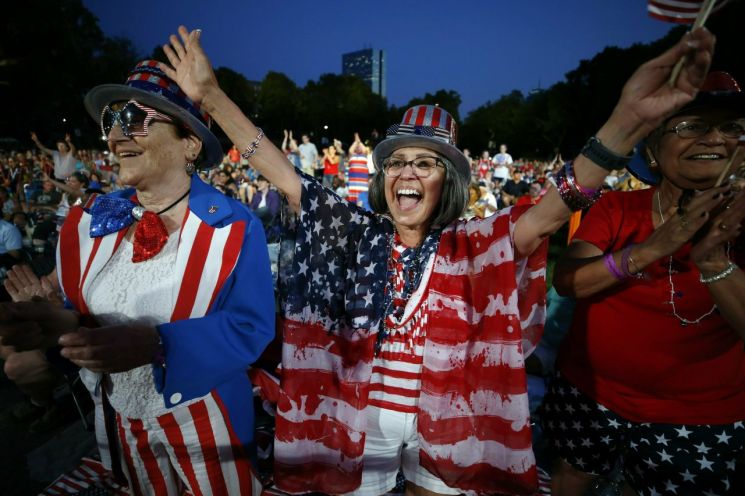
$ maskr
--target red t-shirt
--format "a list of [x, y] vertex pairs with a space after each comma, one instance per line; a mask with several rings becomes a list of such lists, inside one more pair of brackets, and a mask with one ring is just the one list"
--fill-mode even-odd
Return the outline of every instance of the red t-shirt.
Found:
[[229, 161], [232, 163], [238, 163], [240, 160], [241, 156], [239, 151], [235, 148], [231, 148], [228, 153]]
[[324, 175], [337, 175], [339, 171], [339, 161], [333, 162], [327, 159], [324, 159]]
[[[682, 325], [672, 313], [668, 257], [664, 257], [646, 268], [649, 280], [631, 279], [620, 285], [578, 301], [571, 329], [560, 351], [559, 368], [563, 375], [583, 392], [611, 410], [632, 421], [683, 424], [714, 424], [731, 423], [745, 419], [745, 349], [743, 341], [716, 311], [698, 324]], [[654, 189], [608, 193], [590, 210], [574, 238], [589, 242], [605, 252], [621, 250], [626, 244], [643, 242], [654, 230], [651, 213]], [[674, 254], [672, 280], [676, 291], [675, 302], [677, 314], [693, 321], [711, 309], [713, 302], [705, 285], [699, 282], [700, 273], [689, 258], [690, 243]], [[731, 248], [730, 257], [741, 267], [745, 266], [745, 240], [742, 235]]]

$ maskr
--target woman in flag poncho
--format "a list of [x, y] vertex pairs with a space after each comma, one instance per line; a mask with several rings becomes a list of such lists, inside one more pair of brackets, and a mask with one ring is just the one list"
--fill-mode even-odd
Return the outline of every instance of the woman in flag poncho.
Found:
[[[181, 28], [164, 49], [172, 66], [161, 66], [193, 100], [209, 112], [260, 172], [282, 191], [297, 215], [288, 274], [283, 277], [283, 343], [281, 379], [274, 394], [277, 405], [275, 482], [280, 489], [294, 493], [306, 492], [380, 494], [392, 489], [401, 468], [411, 494], [458, 494], [463, 492], [529, 494], [538, 486], [531, 445], [524, 361], [540, 337], [544, 308], [545, 239], [566, 221], [573, 210], [588, 206], [600, 195], [597, 191], [610, 169], [623, 167], [634, 144], [662, 121], [663, 117], [692, 98], [706, 74], [713, 49], [713, 37], [704, 30], [696, 31], [663, 55], [642, 66], [630, 79], [614, 112], [580, 156], [557, 176], [557, 183], [536, 206], [504, 210], [486, 219], [458, 220], [465, 207], [470, 174], [467, 160], [455, 146], [456, 126], [449, 114], [436, 106], [411, 107], [372, 153], [376, 169], [370, 193], [374, 213], [365, 213], [297, 171], [221, 90], [200, 44], [200, 32]], [[673, 64], [686, 54], [686, 64], [675, 85], [666, 83]]]

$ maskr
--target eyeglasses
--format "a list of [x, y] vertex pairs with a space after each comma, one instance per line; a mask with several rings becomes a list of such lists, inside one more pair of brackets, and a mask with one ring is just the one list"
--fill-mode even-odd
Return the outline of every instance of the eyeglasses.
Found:
[[147, 136], [149, 124], [154, 121], [173, 122], [172, 118], [166, 115], [162, 114], [151, 108], [142, 105], [134, 100], [129, 100], [120, 110], [114, 110], [110, 104], [103, 108], [101, 119], [101, 127], [104, 139], [108, 139], [109, 134], [116, 123], [119, 123], [123, 133], [126, 137], [139, 136]]
[[712, 128], [716, 128], [722, 135], [728, 138], [738, 138], [745, 133], [745, 126], [742, 121], [730, 121], [714, 125], [704, 121], [685, 121], [679, 123], [671, 129], [666, 130], [667, 133], [675, 133], [679, 137], [685, 139], [697, 138], [708, 134]]
[[399, 177], [407, 165], [411, 165], [415, 175], [420, 178], [425, 178], [430, 176], [437, 167], [445, 167], [444, 163], [439, 157], [431, 156], [422, 156], [408, 161], [393, 157], [386, 158], [383, 162], [382, 166], [384, 174], [388, 177], [392, 178]]

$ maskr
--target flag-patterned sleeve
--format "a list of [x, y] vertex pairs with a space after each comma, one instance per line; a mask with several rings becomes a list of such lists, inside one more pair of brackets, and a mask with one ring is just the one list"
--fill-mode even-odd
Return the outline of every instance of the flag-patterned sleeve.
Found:
[[309, 176], [298, 171], [302, 183], [301, 212], [289, 223], [285, 222], [280, 258], [280, 293], [285, 317], [301, 322], [322, 324], [326, 329], [333, 330], [341, 327], [370, 328], [378, 319], [375, 309], [382, 306], [382, 288], [373, 283], [385, 278], [386, 234], [393, 229], [387, 220], [371, 213], [341, 198]]

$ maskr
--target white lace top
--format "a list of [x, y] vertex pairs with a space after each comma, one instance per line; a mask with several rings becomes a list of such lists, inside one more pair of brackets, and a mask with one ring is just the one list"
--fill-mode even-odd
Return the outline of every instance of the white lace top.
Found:
[[[174, 285], [180, 283], [174, 278], [179, 231], [170, 234], [164, 249], [153, 258], [136, 264], [132, 262], [133, 246], [126, 238], [105, 266], [91, 283], [85, 296], [90, 312], [102, 326], [135, 322], [150, 325], [156, 325], [169, 321], [175, 302]], [[167, 412], [162, 395], [155, 390], [151, 364], [121, 373], [110, 374], [110, 387], [107, 391], [111, 405], [119, 413], [128, 418], [152, 418]]]

